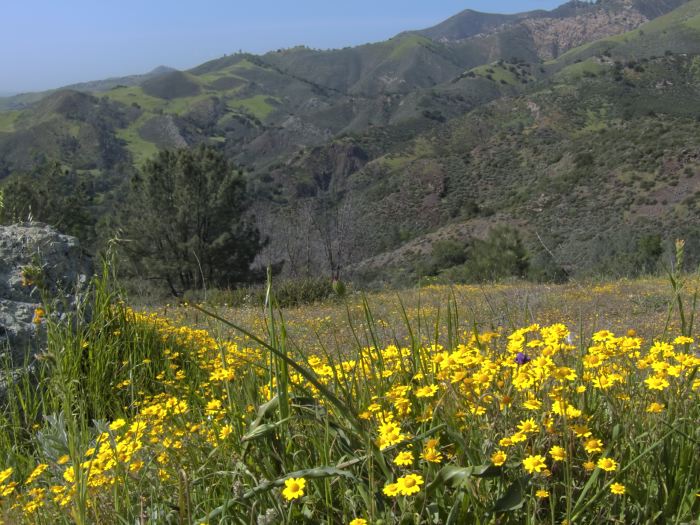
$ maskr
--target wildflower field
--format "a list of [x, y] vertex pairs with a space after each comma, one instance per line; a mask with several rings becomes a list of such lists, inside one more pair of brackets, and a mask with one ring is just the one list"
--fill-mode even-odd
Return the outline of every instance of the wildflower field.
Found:
[[88, 305], [72, 323], [57, 323], [48, 304], [37, 322], [48, 325], [48, 350], [7, 384], [0, 433], [0, 517], [5, 523], [210, 524], [326, 523], [339, 524], [700, 523], [699, 355], [694, 321], [696, 276], [670, 274], [672, 287], [658, 279], [601, 284], [553, 286], [517, 284], [480, 287], [436, 287], [371, 295], [351, 294], [332, 302], [282, 311], [274, 308], [274, 286], [266, 309], [234, 309], [204, 303], [146, 310], [130, 309], [106, 271], [93, 285]]

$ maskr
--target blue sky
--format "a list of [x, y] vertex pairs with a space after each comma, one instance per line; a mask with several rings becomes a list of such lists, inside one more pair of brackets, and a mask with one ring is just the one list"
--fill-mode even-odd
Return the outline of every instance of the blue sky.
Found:
[[508, 13], [537, 9], [552, 9], [566, 0], [356, 0], [345, 2], [324, 0], [8, 0], [2, 8], [3, 27], [0, 36], [0, 94], [46, 89], [77, 82], [145, 72], [162, 65], [185, 69], [219, 56], [240, 50], [259, 53], [274, 49], [302, 44], [317, 48], [334, 48], [383, 40], [403, 30], [429, 27], [464, 9]]

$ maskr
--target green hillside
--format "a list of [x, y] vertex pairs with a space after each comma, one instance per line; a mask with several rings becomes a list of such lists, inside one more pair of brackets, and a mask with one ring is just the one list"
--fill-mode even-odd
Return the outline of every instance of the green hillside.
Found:
[[[503, 16], [465, 11], [431, 29], [405, 32], [387, 41], [325, 52], [299, 47], [257, 55], [242, 53], [218, 58], [184, 72], [162, 68], [149, 74], [80, 85], [76, 89], [25, 95], [2, 102], [12, 111], [0, 111], [0, 178], [32, 171], [42, 162], [55, 160], [68, 167], [93, 174], [101, 213], [108, 213], [110, 202], [117, 202], [129, 177], [159, 150], [210, 144], [247, 171], [254, 198], [253, 212], [270, 242], [262, 258], [292, 275], [343, 271], [366, 281], [381, 281], [389, 274], [410, 280], [423, 275], [459, 278], [460, 270], [435, 261], [434, 248], [449, 240], [469, 250], [495, 226], [506, 223], [517, 229], [538, 273], [624, 270], [635, 266], [633, 255], [647, 235], [685, 231], [695, 218], [695, 159], [690, 155], [697, 130], [700, 60], [700, 1], [605, 0], [597, 3], [569, 2], [554, 10]], [[299, 230], [309, 233], [305, 246], [289, 244]], [[606, 36], [592, 40], [576, 24]]]

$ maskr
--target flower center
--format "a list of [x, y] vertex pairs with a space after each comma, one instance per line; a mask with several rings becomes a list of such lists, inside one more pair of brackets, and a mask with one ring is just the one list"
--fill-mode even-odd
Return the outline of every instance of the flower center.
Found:
[[407, 478], [404, 482], [405, 486], [409, 488], [414, 486], [415, 484], [415, 480], [412, 478]]
[[298, 483], [294, 482], [289, 487], [292, 492], [298, 492], [300, 489]]

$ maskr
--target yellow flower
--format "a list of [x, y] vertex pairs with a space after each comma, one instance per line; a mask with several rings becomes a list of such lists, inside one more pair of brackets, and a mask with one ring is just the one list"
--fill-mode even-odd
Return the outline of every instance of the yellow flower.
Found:
[[524, 434], [531, 433], [535, 433], [539, 431], [539, 427], [533, 419], [528, 419], [520, 422], [518, 426], [519, 431]]
[[74, 467], [71, 466], [66, 469], [63, 474], [63, 478], [66, 482], [70, 483], [74, 483], [75, 481], [75, 474]]
[[584, 442], [584, 447], [587, 453], [591, 454], [597, 452], [602, 452], [603, 444], [601, 440], [594, 438], [590, 438]]
[[356, 518], [349, 522], [349, 525], [368, 525], [368, 523], [366, 519], [360, 518]]
[[126, 425], [126, 423], [124, 419], [118, 419], [113, 422], [109, 425], [110, 430], [115, 431], [121, 428]]
[[546, 468], [545, 458], [540, 455], [531, 455], [523, 460], [523, 465], [525, 469], [528, 473], [540, 472]]
[[644, 382], [645, 382], [649, 390], [663, 390], [669, 386], [669, 382], [665, 378], [656, 376], [646, 378]]
[[426, 447], [422, 453], [421, 456], [424, 460], [433, 463], [439, 463], [442, 461], [443, 457], [442, 453], [435, 448], [431, 447]]
[[614, 459], [604, 457], [599, 459], [597, 463], [597, 467], [605, 471], [609, 472], [617, 470], [618, 465]]
[[547, 490], [541, 489], [540, 489], [536, 491], [535, 496], [542, 499], [544, 498], [548, 498], [550, 494]]
[[658, 413], [662, 412], [665, 408], [665, 405], [661, 403], [653, 402], [647, 406], [646, 411], [646, 412], [651, 413]]
[[673, 344], [680, 345], [686, 344], [690, 344], [694, 342], [694, 339], [690, 337], [684, 336], [679, 336], [674, 339]]
[[397, 496], [400, 492], [398, 483], [390, 483], [392, 484], [388, 484], [383, 488], [383, 492], [386, 496], [393, 497]]
[[535, 398], [530, 398], [523, 402], [523, 407], [527, 409], [528, 410], [537, 410], [542, 407], [542, 402], [538, 400]]
[[514, 444], [525, 441], [527, 440], [527, 436], [522, 432], [517, 432], [511, 436], [510, 437], [511, 442]]
[[400, 494], [406, 496], [414, 494], [420, 491], [420, 487], [424, 482], [422, 476], [415, 474], [411, 474], [397, 479], [398, 490]]
[[513, 445], [513, 442], [511, 438], [509, 437], [505, 437], [499, 440], [499, 445], [504, 448], [509, 447]]
[[40, 324], [45, 315], [45, 310], [41, 307], [37, 307], [34, 312], [34, 316], [32, 322], [32, 323], [36, 324]]
[[621, 495], [625, 494], [626, 489], [624, 485], [620, 483], [613, 483], [610, 487], [610, 489], [611, 493], [617, 495]]
[[412, 464], [414, 460], [414, 454], [410, 451], [404, 451], [399, 453], [393, 461], [396, 465], [403, 466], [407, 466]]
[[491, 459], [492, 463], [496, 466], [502, 466], [505, 462], [507, 459], [507, 455], [504, 451], [500, 450], [497, 450], [491, 457]]
[[416, 398], [429, 398], [434, 396], [438, 390], [438, 388], [435, 384], [419, 388], [415, 392]]
[[222, 440], [226, 439], [233, 431], [233, 428], [231, 424], [226, 424], [228, 425], [223, 426], [220, 431], [219, 434], [219, 439]]
[[30, 484], [38, 478], [48, 467], [48, 465], [43, 463], [39, 463], [34, 469], [25, 482], [26, 485]]
[[583, 463], [583, 467], [585, 470], [590, 472], [590, 471], [594, 470], [595, 466], [596, 466], [594, 462], [592, 461], [587, 461]]
[[307, 481], [303, 478], [290, 478], [285, 481], [285, 488], [281, 494], [289, 501], [300, 498], [304, 495], [304, 489]]
[[563, 461], [567, 458], [567, 454], [564, 448], [560, 446], [553, 446], [550, 450], [549, 452], [552, 458], [556, 461]]
[[11, 475], [13, 471], [13, 467], [8, 467], [8, 468], [2, 471], [0, 471], [0, 483], [4, 483]]

